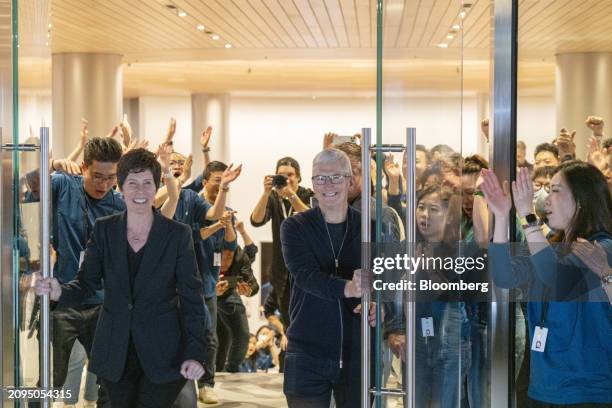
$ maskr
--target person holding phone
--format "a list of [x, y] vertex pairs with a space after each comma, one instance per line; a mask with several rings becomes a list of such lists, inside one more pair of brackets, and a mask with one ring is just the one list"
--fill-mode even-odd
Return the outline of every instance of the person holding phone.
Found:
[[[218, 322], [217, 327], [218, 345], [216, 360], [216, 371], [238, 372], [248, 347], [249, 337], [249, 329], [245, 306], [242, 301], [241, 296], [251, 297], [259, 291], [259, 285], [251, 269], [252, 260], [246, 249], [237, 246], [223, 249], [221, 263], [220, 278], [216, 286], [217, 302], [217, 312]], [[236, 242], [236, 231], [230, 222], [225, 229], [225, 240], [229, 242]], [[251, 240], [250, 245], [254, 245]]]
[[[251, 224], [255, 227], [261, 227], [272, 220], [272, 227], [273, 247], [271, 281], [279, 308], [283, 325], [287, 327], [289, 323], [289, 301], [290, 297], [289, 284], [289, 275], [282, 255], [280, 235], [280, 227], [282, 222], [293, 215], [309, 209], [308, 203], [314, 195], [312, 190], [298, 185], [302, 181], [299, 163], [291, 157], [284, 157], [277, 161], [275, 175], [267, 175], [264, 179], [264, 190], [250, 217]], [[286, 181], [282, 181], [283, 177]]]

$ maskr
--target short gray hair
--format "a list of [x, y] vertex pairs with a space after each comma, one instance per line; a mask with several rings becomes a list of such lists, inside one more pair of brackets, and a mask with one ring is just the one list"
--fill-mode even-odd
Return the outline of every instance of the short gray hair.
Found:
[[352, 175], [351, 163], [349, 158], [346, 153], [338, 149], [334, 148], [328, 148], [318, 153], [313, 160], [312, 168], [313, 166], [313, 173], [315, 168], [315, 167], [319, 165], [332, 164], [336, 164], [340, 165], [342, 170], [343, 174], [348, 175]]

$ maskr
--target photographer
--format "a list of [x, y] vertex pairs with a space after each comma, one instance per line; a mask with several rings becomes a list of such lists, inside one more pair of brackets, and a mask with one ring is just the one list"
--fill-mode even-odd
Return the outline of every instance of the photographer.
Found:
[[285, 327], [289, 324], [288, 308], [290, 295], [288, 272], [282, 254], [280, 236], [280, 226], [283, 220], [294, 214], [307, 210], [310, 199], [314, 194], [312, 190], [299, 186], [301, 180], [300, 167], [297, 161], [289, 156], [279, 160], [276, 165], [276, 176], [269, 175], [264, 177], [264, 191], [250, 217], [251, 224], [255, 227], [261, 227], [271, 220], [272, 224], [273, 248], [271, 282], [274, 289], [281, 314], [281, 319]]

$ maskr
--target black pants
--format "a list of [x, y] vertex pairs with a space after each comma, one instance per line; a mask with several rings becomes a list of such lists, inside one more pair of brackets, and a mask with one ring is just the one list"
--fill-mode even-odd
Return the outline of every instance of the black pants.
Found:
[[[63, 308], [52, 311], [51, 316], [51, 339], [53, 347], [53, 378], [52, 380], [54, 389], [63, 387], [67, 375], [70, 356], [74, 344], [77, 339], [83, 346], [89, 359], [91, 359], [91, 349], [97, 325], [101, 305], [85, 305], [75, 308]], [[109, 401], [107, 393], [102, 385], [98, 393], [97, 407], [104, 408], [109, 408]], [[37, 402], [32, 402], [28, 405], [33, 408], [40, 406]]]
[[360, 360], [356, 359], [345, 361], [342, 370], [339, 366], [339, 361], [317, 358], [301, 353], [286, 353], [285, 360], [285, 368], [283, 389], [289, 408], [329, 408], [331, 397], [333, 393], [337, 408], [354, 408], [360, 406], [360, 397], [361, 377]]
[[576, 404], [551, 404], [534, 400], [528, 397], [527, 406], [529, 408], [612, 408], [612, 404], [605, 404], [607, 403], [601, 404], [594, 403]]
[[218, 347], [216, 361], [216, 371], [238, 372], [240, 365], [244, 359], [248, 347], [249, 337], [249, 330], [245, 307], [242, 303], [237, 303], [223, 299], [218, 299], [217, 306], [217, 325]]
[[200, 388], [204, 386], [213, 387], [214, 383], [217, 348], [218, 348], [218, 340], [216, 332], [217, 320], [217, 297], [215, 296], [204, 300], [210, 315], [211, 321], [211, 325], [206, 333], [207, 341], [206, 360], [204, 363], [205, 374], [198, 380], [198, 387]]
[[135, 351], [131, 346], [126, 359], [126, 364], [122, 376], [118, 382], [113, 382], [103, 379], [102, 381], [109, 395], [112, 408], [170, 408], [173, 404], [187, 380], [182, 379], [168, 383], [158, 384], [152, 383], [146, 376], [143, 371]]

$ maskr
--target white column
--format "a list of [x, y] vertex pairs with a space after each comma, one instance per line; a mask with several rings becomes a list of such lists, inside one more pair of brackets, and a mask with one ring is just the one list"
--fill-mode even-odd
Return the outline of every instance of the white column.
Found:
[[[588, 115], [602, 116], [607, 121], [605, 130], [610, 134], [612, 125], [612, 105], [610, 96], [612, 88], [612, 53], [568, 53], [556, 55], [556, 117], [557, 131], [564, 127], [573, 130], [577, 130], [576, 141], [576, 150], [577, 158], [585, 159], [588, 137], [591, 133], [584, 123]], [[551, 140], [557, 135], [550, 135]]]
[[53, 154], [55, 158], [65, 157], [79, 141], [81, 117], [87, 119], [89, 123], [89, 137], [106, 135], [113, 126], [121, 121], [122, 115], [123, 78], [122, 74], [121, 55], [111, 54], [79, 53], [60, 53], [52, 55], [53, 129]]
[[203, 155], [201, 151], [200, 137], [203, 130], [210, 125], [213, 129], [211, 140], [209, 146], [211, 148], [210, 153], [211, 160], [218, 160], [227, 163], [229, 156], [229, 108], [230, 98], [228, 94], [201, 94], [192, 94], [191, 98], [192, 110], [192, 139], [193, 165], [194, 171], [199, 172], [203, 170]]

